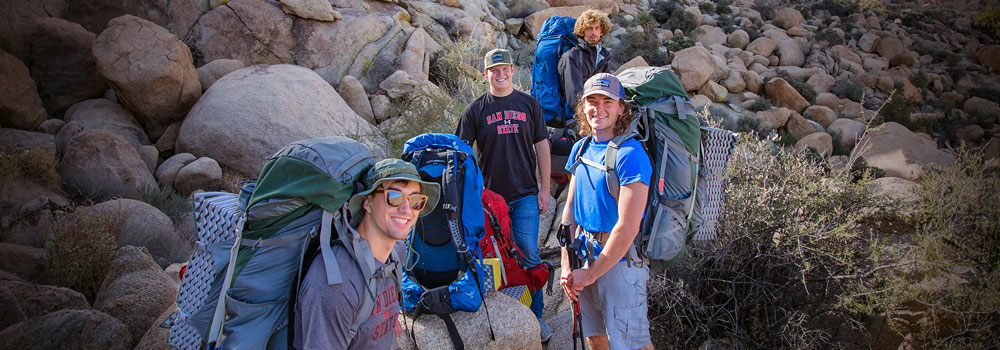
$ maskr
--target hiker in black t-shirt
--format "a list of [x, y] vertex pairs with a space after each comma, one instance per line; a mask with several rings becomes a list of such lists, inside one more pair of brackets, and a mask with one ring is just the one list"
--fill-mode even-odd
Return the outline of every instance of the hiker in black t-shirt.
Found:
[[[535, 266], [541, 263], [537, 241], [540, 213], [545, 211], [550, 203], [549, 180], [551, 169], [548, 136], [540, 106], [536, 99], [529, 95], [514, 89], [512, 80], [515, 69], [509, 51], [501, 49], [495, 49], [486, 54], [484, 61], [484, 74], [489, 82], [489, 91], [472, 102], [464, 111], [457, 127], [456, 135], [469, 144], [477, 143], [479, 151], [479, 164], [482, 169], [485, 187], [503, 196], [508, 205], [511, 222], [511, 232], [516, 245], [524, 252], [527, 266]], [[540, 324], [542, 341], [548, 341], [552, 334], [552, 329], [542, 321], [543, 298], [539, 290], [532, 292], [531, 308]], [[535, 173], [536, 166], [542, 179], [540, 196]]]

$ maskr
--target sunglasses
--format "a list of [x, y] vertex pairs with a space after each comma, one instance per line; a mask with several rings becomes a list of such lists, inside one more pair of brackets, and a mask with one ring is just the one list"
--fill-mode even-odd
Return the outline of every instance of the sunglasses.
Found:
[[419, 211], [423, 209], [427, 202], [428, 197], [425, 195], [416, 193], [408, 196], [397, 190], [378, 190], [374, 193], [385, 193], [385, 200], [387, 205], [393, 208], [397, 208], [403, 205], [404, 201], [408, 199], [410, 208], [416, 211]]

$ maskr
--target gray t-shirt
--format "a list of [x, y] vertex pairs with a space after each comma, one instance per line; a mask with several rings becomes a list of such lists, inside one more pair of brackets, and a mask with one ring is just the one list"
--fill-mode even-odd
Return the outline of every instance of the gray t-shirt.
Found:
[[[377, 294], [372, 314], [360, 327], [354, 339], [350, 338], [349, 329], [366, 295], [365, 281], [356, 262], [352, 260], [344, 247], [335, 244], [333, 251], [341, 270], [343, 282], [336, 285], [328, 285], [326, 279], [326, 269], [320, 254], [313, 260], [302, 282], [295, 311], [293, 345], [295, 349], [391, 349], [395, 338], [400, 334], [402, 330], [397, 318], [400, 311], [398, 287], [393, 278], [384, 278], [377, 281]], [[397, 241], [395, 249], [400, 258], [403, 245]], [[376, 260], [376, 267], [384, 266]]]

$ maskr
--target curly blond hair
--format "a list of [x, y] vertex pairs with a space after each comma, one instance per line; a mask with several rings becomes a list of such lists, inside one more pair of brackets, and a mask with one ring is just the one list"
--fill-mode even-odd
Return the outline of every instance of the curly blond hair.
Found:
[[582, 13], [575, 23], [574, 30], [574, 34], [580, 37], [584, 37], [585, 35], [584, 30], [593, 23], [600, 23], [602, 33], [602, 37], [610, 32], [611, 28], [611, 24], [610, 19], [607, 14], [601, 11], [593, 9], [591, 9]]

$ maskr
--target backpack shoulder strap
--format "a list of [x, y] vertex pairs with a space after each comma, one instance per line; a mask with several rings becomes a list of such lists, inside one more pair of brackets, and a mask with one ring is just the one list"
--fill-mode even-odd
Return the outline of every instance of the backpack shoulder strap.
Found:
[[578, 166], [587, 161], [588, 160], [583, 159], [582, 155], [589, 145], [593, 137], [594, 136], [588, 136], [583, 139], [583, 143], [575, 155], [572, 162], [568, 172], [572, 174]]
[[606, 174], [606, 181], [609, 192], [617, 201], [620, 190], [620, 179], [617, 172], [616, 165], [618, 151], [623, 143], [630, 139], [638, 136], [637, 132], [631, 131], [630, 132], [616, 136], [610, 141], [605, 153], [604, 166]]

